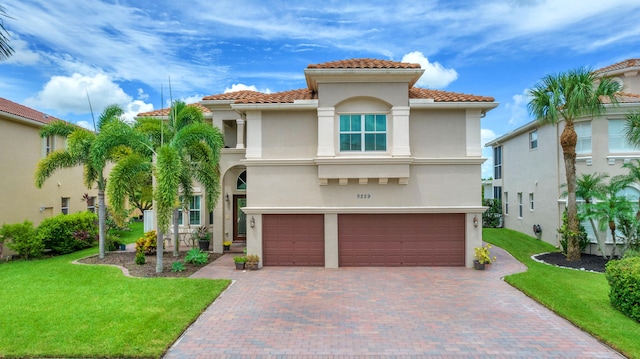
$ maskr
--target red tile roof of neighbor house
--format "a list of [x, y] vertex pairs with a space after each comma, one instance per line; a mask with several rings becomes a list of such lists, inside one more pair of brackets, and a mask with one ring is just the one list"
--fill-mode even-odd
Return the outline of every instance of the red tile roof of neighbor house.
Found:
[[640, 67], [640, 59], [636, 58], [637, 59], [628, 59], [608, 66], [595, 70], [594, 73], [604, 73], [623, 69], [628, 68], [636, 67]]
[[[137, 115], [138, 117], [151, 116], [149, 117], [158, 116], [169, 116], [171, 108], [163, 108], [165, 109], [161, 109], [147, 112], [139, 113]], [[186, 105], [189, 106], [193, 106], [198, 108], [204, 113], [210, 113], [211, 111], [207, 108], [198, 103], [194, 103]]]
[[[640, 94], [637, 94], [621, 92], [616, 95], [619, 103], [640, 103]], [[600, 100], [600, 101], [605, 104], [610, 104], [611, 102], [608, 97], [602, 96], [601, 95]]]
[[47, 124], [55, 120], [61, 120], [57, 118], [46, 114], [41, 112], [19, 104], [0, 97], [0, 111], [24, 118]]
[[400, 62], [367, 58], [358, 58], [354, 59], [351, 59], [327, 62], [318, 64], [311, 64], [306, 67], [310, 69], [334, 69], [339, 68], [358, 69], [379, 69], [390, 68], [394, 69], [407, 68], [411, 69], [414, 68], [421, 68], [420, 64]]

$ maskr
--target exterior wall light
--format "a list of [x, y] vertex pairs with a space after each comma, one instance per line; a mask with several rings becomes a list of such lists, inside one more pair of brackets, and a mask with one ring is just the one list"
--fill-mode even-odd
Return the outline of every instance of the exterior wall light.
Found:
[[250, 227], [253, 228], [255, 227], [255, 218], [252, 216], [250, 220]]
[[229, 193], [225, 194], [225, 201], [228, 202], [229, 202], [230, 198], [229, 200], [229, 194], [227, 194]]
[[473, 221], [473, 225], [474, 227], [478, 227], [478, 219], [477, 215], [474, 215]]

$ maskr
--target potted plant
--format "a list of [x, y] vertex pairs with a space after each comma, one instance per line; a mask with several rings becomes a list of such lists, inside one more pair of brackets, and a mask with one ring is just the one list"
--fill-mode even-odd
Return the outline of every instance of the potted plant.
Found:
[[258, 264], [260, 260], [260, 259], [258, 255], [247, 255], [246, 258], [246, 267], [251, 270], [257, 270], [258, 268]]
[[497, 257], [491, 257], [490, 251], [491, 245], [487, 244], [486, 246], [481, 247], [477, 247], [474, 249], [475, 253], [474, 268], [478, 270], [484, 270], [486, 265], [489, 265], [495, 261]]
[[209, 250], [210, 240], [210, 233], [208, 232], [208, 228], [205, 226], [199, 226], [195, 231], [195, 235], [198, 239], [199, 247], [199, 249], [203, 251], [207, 251]]
[[228, 241], [224, 241], [223, 244], [223, 249], [226, 250], [230, 250], [230, 246], [232, 245], [232, 242]]
[[234, 256], [234, 261], [236, 268], [236, 270], [242, 270], [245, 268], [246, 258], [247, 257], [241, 256]]

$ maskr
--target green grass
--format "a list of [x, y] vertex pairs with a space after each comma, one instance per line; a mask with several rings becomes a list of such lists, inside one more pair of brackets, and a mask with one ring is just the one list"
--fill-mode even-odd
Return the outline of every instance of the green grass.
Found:
[[[70, 264], [74, 260], [98, 252], [94, 248], [85, 251], [43, 260], [6, 262], [0, 265], [0, 357], [133, 357], [158, 358], [222, 291], [229, 285], [230, 281], [180, 278], [137, 278], [125, 277], [116, 267], [78, 265]], [[142, 234], [142, 225], [134, 227], [127, 235], [132, 242]]]
[[543, 252], [558, 251], [554, 247], [524, 234], [506, 229], [483, 229], [483, 240], [506, 250], [529, 268], [526, 272], [510, 275], [504, 279], [512, 285], [550, 309], [630, 358], [640, 358], [640, 323], [634, 321], [611, 307], [608, 295], [609, 291], [609, 286], [603, 274], [586, 272], [559, 268], [536, 262], [529, 257], [534, 254]]
[[127, 244], [136, 242], [136, 240], [144, 235], [143, 230], [144, 222], [134, 222], [130, 224], [130, 230], [118, 231], [113, 231], [113, 233], [119, 236], [121, 243]]

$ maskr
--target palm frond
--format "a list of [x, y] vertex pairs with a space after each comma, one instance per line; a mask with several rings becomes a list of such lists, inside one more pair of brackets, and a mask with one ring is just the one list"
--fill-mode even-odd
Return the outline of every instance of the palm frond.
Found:
[[173, 137], [174, 133], [173, 129], [168, 126], [163, 120], [157, 118], [149, 117], [138, 118], [133, 128], [145, 135], [154, 146], [154, 148], [159, 148], [162, 144], [162, 140], [164, 137], [164, 142], [169, 142]]
[[40, 131], [40, 137], [44, 138], [50, 136], [58, 136], [67, 138], [70, 134], [76, 131], [80, 131], [91, 132], [78, 126], [61, 120], [55, 120], [42, 127]]
[[65, 168], [71, 168], [80, 165], [81, 161], [73, 156], [69, 151], [63, 150], [59, 150], [51, 153], [46, 157], [40, 160], [37, 165], [35, 175], [35, 183], [36, 187], [41, 188], [46, 180], [58, 170]]
[[[8, 58], [14, 53], [14, 49], [9, 45], [9, 40], [10, 38], [9, 33], [4, 26], [2, 19], [0, 19], [0, 60]], [[0, 4], [0, 17], [12, 18], [8, 16], [3, 6]]]
[[158, 226], [161, 231], [166, 232], [171, 221], [172, 212], [177, 198], [178, 189], [180, 184], [180, 174], [182, 171], [182, 164], [179, 152], [174, 148], [168, 145], [164, 145], [158, 149], [157, 154], [156, 174], [157, 180], [157, 186], [155, 192], [155, 196], [157, 204], [158, 222]]
[[624, 130], [624, 134], [628, 142], [632, 144], [637, 148], [640, 147], [640, 112], [636, 112], [634, 113], [630, 113], [626, 116], [626, 120]]
[[108, 123], [113, 121], [120, 120], [120, 117], [124, 114], [124, 110], [120, 106], [116, 104], [111, 104], [104, 109], [99, 116], [96, 131], [101, 132], [104, 125]]
[[152, 165], [149, 159], [136, 153], [132, 153], [122, 158], [115, 164], [110, 173], [106, 188], [109, 204], [117, 214], [124, 210], [126, 200], [132, 187], [133, 186], [150, 176], [152, 169]]

